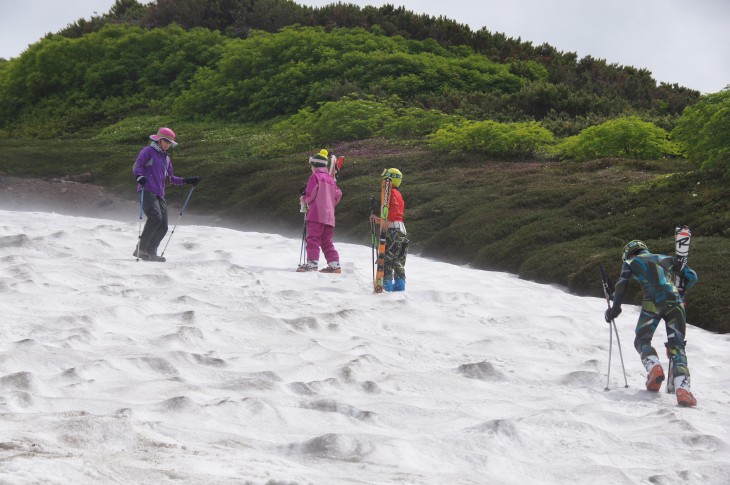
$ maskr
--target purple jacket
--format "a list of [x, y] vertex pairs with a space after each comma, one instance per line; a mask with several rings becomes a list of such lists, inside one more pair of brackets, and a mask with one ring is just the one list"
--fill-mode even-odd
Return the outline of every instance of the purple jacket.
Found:
[[318, 222], [335, 227], [335, 207], [339, 202], [342, 196], [342, 192], [337, 186], [335, 180], [330, 176], [326, 167], [318, 167], [310, 177], [306, 188], [306, 192], [303, 198], [304, 202], [310, 205], [306, 218], [307, 221]]
[[138, 184], [137, 191], [139, 192], [142, 188], [155, 194], [164, 199], [166, 182], [169, 178], [170, 183], [177, 185], [184, 185], [184, 178], [173, 175], [173, 168], [170, 157], [157, 150], [154, 146], [148, 145], [141, 150], [133, 166], [133, 173], [136, 179], [140, 176], [145, 176], [146, 180], [144, 187]]

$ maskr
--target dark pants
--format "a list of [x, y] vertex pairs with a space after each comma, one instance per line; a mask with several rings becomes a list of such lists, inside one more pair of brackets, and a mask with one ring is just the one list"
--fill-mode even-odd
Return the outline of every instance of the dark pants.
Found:
[[384, 280], [392, 280], [393, 278], [402, 279], [406, 279], [405, 266], [409, 241], [406, 235], [394, 229], [389, 229], [386, 235], [386, 249], [384, 261]]
[[644, 300], [636, 330], [636, 335], [634, 346], [641, 356], [642, 360], [650, 355], [658, 355], [651, 343], [652, 338], [661, 320], [665, 321], [668, 341], [666, 345], [672, 368], [673, 376], [689, 375], [685, 350], [686, 317], [684, 304], [680, 302], [662, 302], [658, 304], [650, 300]]
[[143, 200], [143, 210], [147, 217], [145, 225], [140, 238], [140, 249], [150, 254], [156, 254], [158, 247], [168, 230], [168, 218], [166, 201], [162, 198], [149, 191], [144, 191]]

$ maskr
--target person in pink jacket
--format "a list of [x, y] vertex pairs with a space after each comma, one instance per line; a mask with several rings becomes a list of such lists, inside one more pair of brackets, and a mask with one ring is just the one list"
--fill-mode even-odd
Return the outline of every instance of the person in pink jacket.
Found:
[[306, 217], [306, 244], [307, 262], [297, 268], [297, 272], [317, 271], [321, 248], [328, 265], [319, 272], [326, 273], [341, 273], [339, 257], [332, 240], [334, 232], [335, 220], [335, 208], [342, 196], [342, 192], [338, 187], [334, 178], [330, 176], [327, 168], [328, 152], [323, 149], [317, 154], [309, 158], [312, 174], [309, 179], [304, 193], [300, 201], [308, 205], [308, 209]]

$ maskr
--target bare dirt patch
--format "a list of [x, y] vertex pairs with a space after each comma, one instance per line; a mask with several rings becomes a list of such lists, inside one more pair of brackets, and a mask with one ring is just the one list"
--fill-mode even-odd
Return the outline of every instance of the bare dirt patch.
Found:
[[[49, 212], [66, 215], [107, 219], [123, 222], [137, 222], [139, 218], [139, 200], [134, 183], [130, 184], [128, 197], [122, 196], [105, 187], [89, 183], [82, 183], [68, 180], [27, 178], [0, 175], [0, 210], [31, 212]], [[180, 206], [185, 197], [179, 196], [168, 202], [168, 215], [170, 228], [179, 221], [181, 225], [190, 225], [219, 226], [242, 230], [251, 228], [229, 219], [222, 218], [214, 214], [201, 214], [187, 209], [183, 218], [179, 216]]]
[[130, 197], [126, 199], [115, 194], [103, 187], [94, 184], [56, 179], [49, 180], [6, 176], [0, 176], [0, 210], [54, 212], [60, 214], [102, 218], [118, 220], [134, 220], [136, 213], [138, 218], [139, 204], [133, 199], [134, 191], [130, 189]]

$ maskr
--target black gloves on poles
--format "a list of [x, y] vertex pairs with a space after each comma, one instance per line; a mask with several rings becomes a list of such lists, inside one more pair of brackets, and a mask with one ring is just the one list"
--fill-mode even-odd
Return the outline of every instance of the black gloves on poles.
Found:
[[607, 323], [609, 323], [621, 314], [620, 313], [622, 311], [620, 307], [613, 306], [615, 307], [609, 308], [607, 309], [605, 313], [605, 319]]
[[138, 176], [136, 180], [140, 185], [144, 186], [146, 182], [146, 177], [144, 176]]

